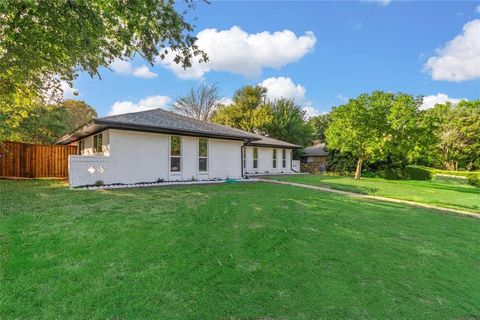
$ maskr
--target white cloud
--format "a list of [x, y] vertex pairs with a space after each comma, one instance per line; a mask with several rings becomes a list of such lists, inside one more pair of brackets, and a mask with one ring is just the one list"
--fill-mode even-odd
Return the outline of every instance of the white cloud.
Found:
[[311, 106], [306, 106], [302, 108], [306, 113], [306, 117], [309, 118], [320, 115], [321, 114], [318, 110]]
[[233, 102], [232, 98], [224, 97], [219, 100], [218, 99], [218, 103], [224, 106], [227, 106], [232, 104]]
[[110, 66], [114, 72], [121, 74], [128, 74], [132, 73], [133, 68], [130, 62], [119, 59], [115, 59], [110, 65]]
[[302, 85], [298, 84], [296, 85], [290, 78], [286, 77], [274, 77], [263, 80], [259, 85], [268, 89], [267, 96], [270, 99], [278, 99], [282, 98], [293, 99], [296, 103], [301, 104], [306, 103], [305, 94], [306, 90]]
[[267, 98], [270, 99], [281, 99], [279, 98], [293, 99], [297, 104], [302, 105], [302, 108], [306, 113], [307, 118], [320, 115], [320, 113], [317, 109], [312, 106], [311, 102], [307, 100], [305, 96], [306, 90], [303, 86], [299, 84], [295, 84], [290, 78], [286, 77], [272, 77], [265, 80], [258, 84], [268, 89], [267, 90]]
[[132, 73], [133, 75], [137, 77], [146, 79], [153, 78], [158, 76], [158, 74], [151, 71], [147, 66], [143, 65], [142, 66], [134, 69]]
[[131, 63], [129, 61], [125, 61], [120, 59], [115, 59], [111, 64], [110, 66], [115, 73], [127, 75], [132, 75], [136, 77], [147, 79], [153, 78], [158, 76], [158, 74], [154, 72], [151, 71], [147, 66], [143, 65], [139, 67], [133, 67]]
[[463, 28], [463, 33], [459, 35], [452, 40], [446, 43], [445, 46], [436, 50], [436, 55], [428, 59], [424, 66], [424, 71], [429, 72], [434, 80], [442, 80], [458, 82], [480, 78], [480, 18], [465, 24]]
[[174, 72], [181, 79], [201, 79], [205, 73], [211, 71], [225, 71], [250, 77], [259, 76], [264, 68], [273, 68], [277, 69], [290, 63], [297, 61], [313, 49], [316, 39], [313, 32], [307, 32], [301, 36], [297, 36], [292, 31], [287, 30], [270, 33], [266, 31], [254, 34], [249, 34], [236, 25], [227, 30], [205, 29], [198, 33], [196, 45], [207, 53], [209, 61], [204, 63], [193, 62], [191, 67], [185, 70], [173, 61], [174, 57], [170, 54], [163, 60], [159, 59], [159, 63]]
[[423, 98], [423, 102], [421, 107], [419, 108], [423, 110], [433, 108], [436, 104], [443, 104], [447, 102], [447, 101], [455, 105], [456, 104], [463, 100], [467, 100], [468, 99], [460, 98], [451, 98], [447, 95], [443, 93], [439, 93], [435, 95], [426, 96]]
[[79, 94], [78, 90], [69, 86], [69, 84], [65, 81], [61, 81], [60, 83], [60, 87], [63, 92], [63, 98], [66, 99], [70, 99], [80, 95]]
[[167, 106], [171, 102], [171, 98], [167, 96], [155, 95], [157, 96], [150, 96], [141, 100], [134, 104], [132, 101], [117, 101], [112, 105], [110, 110], [109, 115], [114, 115], [135, 112], [150, 110], [150, 109], [163, 108]]
[[479, 4], [476, 8], [475, 12], [479, 14], [480, 14], [480, 6]]

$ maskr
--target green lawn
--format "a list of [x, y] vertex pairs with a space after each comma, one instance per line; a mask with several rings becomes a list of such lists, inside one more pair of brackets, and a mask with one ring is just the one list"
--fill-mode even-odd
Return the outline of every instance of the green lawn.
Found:
[[474, 212], [480, 212], [480, 188], [456, 181], [454, 179], [438, 181], [389, 180], [378, 178], [370, 178], [364, 177], [360, 180], [356, 180], [351, 177], [339, 176], [332, 176], [317, 174], [310, 175], [276, 176], [270, 178], [279, 180], [314, 185], [329, 187], [334, 189], [378, 196], [407, 200], [436, 205], [443, 207], [454, 208]]
[[428, 210], [343, 196], [283, 185], [253, 183], [94, 191], [68, 190], [60, 182], [42, 181], [0, 181], [0, 319], [128, 319], [385, 319], [480, 319], [480, 221], [474, 218], [441, 214]]

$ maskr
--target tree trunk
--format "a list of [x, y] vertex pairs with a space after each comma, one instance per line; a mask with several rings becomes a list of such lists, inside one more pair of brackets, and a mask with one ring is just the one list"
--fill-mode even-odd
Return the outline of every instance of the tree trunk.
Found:
[[357, 180], [359, 180], [361, 177], [361, 172], [363, 163], [363, 159], [361, 156], [358, 160], [356, 169], [355, 178]]

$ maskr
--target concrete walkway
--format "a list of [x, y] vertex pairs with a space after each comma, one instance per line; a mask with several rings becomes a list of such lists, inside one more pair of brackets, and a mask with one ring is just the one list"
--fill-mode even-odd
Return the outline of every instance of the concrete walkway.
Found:
[[455, 209], [440, 207], [433, 205], [404, 200], [383, 197], [363, 194], [345, 191], [337, 190], [326, 187], [310, 185], [291, 182], [275, 180], [271, 179], [260, 179], [260, 178], [256, 181], [271, 183], [287, 185], [316, 190], [344, 195], [359, 198], [363, 198], [368, 199], [388, 202], [395, 203], [404, 204], [415, 207], [432, 209], [444, 213], [453, 214], [457, 214], [476, 218], [480, 219], [480, 213], [476, 213]]

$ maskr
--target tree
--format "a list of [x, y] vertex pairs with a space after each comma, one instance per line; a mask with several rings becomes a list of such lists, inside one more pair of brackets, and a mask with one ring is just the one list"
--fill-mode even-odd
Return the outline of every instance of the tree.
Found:
[[448, 112], [437, 133], [439, 140], [438, 147], [443, 157], [446, 168], [450, 170], [457, 170], [461, 167], [470, 170], [480, 167], [480, 100], [474, 101], [462, 101], [457, 105], [453, 107], [449, 104]]
[[417, 144], [411, 150], [412, 162], [418, 164], [435, 167], [443, 167], [445, 161], [439, 148], [440, 138], [440, 132], [443, 125], [446, 121], [450, 112], [451, 105], [448, 101], [446, 104], [437, 104], [432, 108], [420, 112], [417, 123], [418, 131]]
[[231, 105], [218, 108], [214, 113], [212, 117], [213, 122], [229, 126], [251, 132], [261, 133], [265, 132], [265, 124], [270, 121], [269, 108], [266, 97], [267, 89], [260, 86], [245, 86], [235, 92], [233, 99], [233, 103]]
[[[130, 59], [137, 53], [152, 65], [156, 59], [163, 59], [167, 53], [174, 54], [174, 61], [188, 68], [195, 57], [201, 62], [208, 60], [205, 53], [198, 49], [195, 43], [196, 38], [192, 35], [193, 27], [186, 21], [185, 14], [177, 12], [180, 6], [173, 1], [152, 0], [140, 1], [103, 1], [99, 0], [83, 1], [67, 1], [19, 0], [19, 1], [0, 1], [0, 15], [2, 22], [0, 29], [0, 113], [1, 121], [9, 121], [13, 128], [40, 103], [58, 102], [61, 96], [60, 79], [71, 83], [82, 70], [92, 76], [99, 75], [99, 68], [109, 66], [114, 59]], [[195, 3], [191, 0], [185, 0], [185, 10], [191, 9]]]
[[278, 139], [304, 146], [310, 144], [312, 140], [314, 131], [312, 126], [306, 121], [306, 113], [300, 106], [295, 104], [293, 100], [289, 99], [279, 99], [274, 101], [273, 101], [268, 105], [270, 108], [270, 121], [264, 125], [267, 135]]
[[69, 126], [65, 120], [69, 117], [67, 109], [57, 106], [41, 104], [31, 110], [29, 116], [22, 119], [22, 120], [9, 137], [7, 137], [8, 140], [39, 144], [49, 144], [54, 143], [63, 135], [69, 131]]
[[215, 85], [206, 85], [202, 84], [196, 88], [191, 88], [187, 94], [177, 99], [175, 104], [172, 107], [173, 111], [196, 119], [205, 121], [210, 119], [215, 109], [221, 105], [221, 101], [218, 92], [218, 87]]
[[475, 170], [480, 168], [480, 129], [480, 100], [474, 101], [462, 101], [456, 105], [452, 105], [449, 101], [444, 104], [437, 104], [432, 108], [422, 111], [417, 127], [421, 128], [418, 147], [416, 151], [416, 162], [425, 165], [451, 170], [457, 170], [461, 168], [468, 170]]
[[325, 132], [331, 122], [331, 117], [329, 113], [325, 113], [327, 114], [322, 114], [317, 116], [311, 117], [308, 122], [313, 127], [314, 133], [314, 140], [315, 140], [319, 142], [324, 142], [325, 140]]
[[23, 117], [18, 123], [15, 128], [8, 129], [9, 135], [5, 136], [7, 140], [41, 144], [48, 144], [55, 143], [59, 138], [97, 116], [96, 111], [83, 101], [70, 100], [66, 100], [58, 105], [51, 105], [39, 104], [31, 108], [28, 117]]
[[360, 180], [363, 163], [368, 160], [375, 161], [384, 159], [388, 156], [407, 152], [410, 147], [415, 144], [416, 136], [416, 121], [421, 100], [405, 94], [395, 94], [376, 91], [371, 94], [362, 94], [356, 99], [351, 99], [347, 104], [334, 108], [331, 113], [332, 122], [326, 131], [326, 142], [329, 149], [338, 149], [341, 153], [350, 154], [357, 159], [355, 178]]
[[222, 107], [215, 111], [211, 121], [247, 131], [269, 136], [278, 139], [301, 145], [305, 145], [311, 142], [313, 134], [313, 127], [307, 123], [305, 111], [292, 100], [286, 99], [279, 99], [271, 101], [267, 99], [267, 89], [260, 86], [246, 86], [236, 91], [231, 105]]
[[68, 131], [71, 131], [79, 127], [97, 116], [97, 112], [89, 105], [83, 101], [68, 99], [60, 103], [59, 107], [66, 109], [67, 116], [64, 120], [68, 127]]

